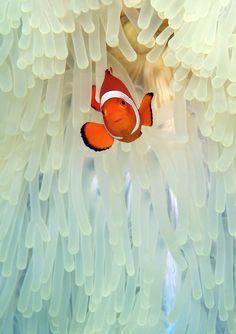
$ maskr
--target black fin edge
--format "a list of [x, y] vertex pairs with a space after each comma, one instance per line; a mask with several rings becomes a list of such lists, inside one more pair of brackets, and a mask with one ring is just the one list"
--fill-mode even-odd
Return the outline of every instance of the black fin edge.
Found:
[[90, 144], [86, 137], [85, 130], [85, 126], [89, 123], [85, 123], [81, 128], [80, 132], [81, 134], [81, 136], [86, 146], [93, 150], [97, 152], [104, 151], [110, 148], [110, 147], [102, 149], [100, 149]]
[[145, 95], [150, 96], [151, 96], [150, 106], [151, 116], [151, 125], [150, 126], [154, 125], [153, 124], [153, 116], [151, 102], [154, 95], [154, 93], [152, 92], [150, 92]]

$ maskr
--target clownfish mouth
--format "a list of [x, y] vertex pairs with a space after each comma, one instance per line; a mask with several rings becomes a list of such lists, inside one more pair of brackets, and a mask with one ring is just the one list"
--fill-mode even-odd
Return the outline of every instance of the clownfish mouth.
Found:
[[115, 119], [114, 123], [120, 122], [122, 119], [123, 118], [120, 118], [116, 120]]

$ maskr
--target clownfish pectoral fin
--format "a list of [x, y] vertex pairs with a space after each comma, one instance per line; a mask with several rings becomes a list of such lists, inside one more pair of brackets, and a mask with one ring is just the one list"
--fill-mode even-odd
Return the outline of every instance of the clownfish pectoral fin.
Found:
[[141, 121], [141, 125], [148, 126], [152, 126], [153, 122], [152, 110], [151, 103], [154, 93], [147, 93], [143, 98], [140, 106], [139, 111]]
[[92, 108], [93, 108], [98, 111], [100, 111], [100, 103], [97, 102], [96, 97], [96, 87], [94, 84], [92, 87], [92, 91], [91, 104]]
[[82, 126], [81, 131], [81, 135], [85, 145], [92, 149], [96, 151], [100, 151], [105, 150], [111, 147], [114, 141], [113, 136], [112, 138], [106, 130], [104, 125], [92, 122], [87, 122]]

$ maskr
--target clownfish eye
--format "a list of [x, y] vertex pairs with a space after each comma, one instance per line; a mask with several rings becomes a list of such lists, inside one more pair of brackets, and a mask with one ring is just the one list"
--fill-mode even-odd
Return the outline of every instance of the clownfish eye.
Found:
[[123, 105], [127, 104], [126, 103], [122, 98], [121, 103]]

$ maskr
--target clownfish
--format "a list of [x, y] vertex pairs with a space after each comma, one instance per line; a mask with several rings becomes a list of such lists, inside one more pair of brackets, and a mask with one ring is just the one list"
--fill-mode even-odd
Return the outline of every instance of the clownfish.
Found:
[[96, 151], [100, 151], [108, 149], [113, 145], [115, 139], [124, 142], [132, 142], [141, 136], [141, 126], [152, 126], [153, 122], [151, 102], [154, 93], [148, 93], [143, 97], [139, 110], [137, 107], [129, 91], [122, 81], [112, 74], [112, 69], [105, 71], [105, 77], [100, 92], [100, 103], [96, 101], [96, 86], [92, 85], [92, 93], [91, 106], [96, 110], [102, 112], [104, 124], [100, 124], [93, 122], [88, 122], [83, 125], [81, 129], [81, 136], [86, 146]]

